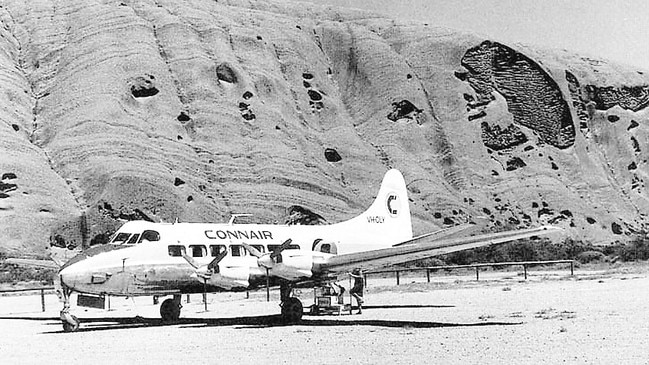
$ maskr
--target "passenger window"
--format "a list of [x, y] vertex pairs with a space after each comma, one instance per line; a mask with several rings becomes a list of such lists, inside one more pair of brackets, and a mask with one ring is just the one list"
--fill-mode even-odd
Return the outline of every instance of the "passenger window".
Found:
[[261, 253], [265, 253], [265, 247], [262, 245], [250, 245], [259, 251]]
[[[268, 248], [269, 252], [272, 252], [278, 249], [279, 249], [280, 245], [268, 245]], [[300, 246], [295, 244], [292, 244], [288, 246], [287, 249], [300, 249]]]
[[245, 256], [245, 251], [242, 245], [231, 245], [230, 247], [231, 253], [233, 257], [238, 257]]
[[227, 250], [227, 247], [224, 245], [210, 245], [210, 253], [211, 257], [215, 257], [217, 256], [221, 253]]
[[138, 238], [141, 236], [138, 234], [133, 234], [129, 240], [128, 240], [127, 244], [136, 244], [138, 242]]
[[190, 245], [189, 247], [191, 254], [192, 257], [203, 257], [207, 255], [207, 250], [205, 246], [201, 245]]
[[144, 240], [151, 241], [151, 242], [160, 240], [160, 235], [157, 231], [149, 230], [145, 230], [142, 234], [140, 239], [139, 242], [141, 242]]
[[182, 256], [185, 254], [186, 250], [184, 246], [178, 245], [169, 245], [168, 248], [168, 252], [170, 256], [177, 257]]
[[120, 244], [126, 242], [131, 235], [130, 233], [126, 233], [122, 232], [116, 235], [116, 236], [111, 243], [118, 244]]

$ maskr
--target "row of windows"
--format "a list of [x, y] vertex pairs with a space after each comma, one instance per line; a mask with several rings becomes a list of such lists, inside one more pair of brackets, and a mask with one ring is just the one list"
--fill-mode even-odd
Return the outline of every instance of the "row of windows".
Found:
[[[248, 254], [243, 245], [230, 245], [229, 247], [225, 245], [209, 245], [209, 252], [210, 256], [215, 257], [228, 249], [231, 256], [238, 257], [246, 256]], [[189, 252], [189, 256], [194, 257], [207, 257], [208, 249], [205, 245], [188, 245]], [[187, 248], [183, 245], [168, 245], [168, 254], [175, 257], [182, 256], [187, 253]], [[267, 248], [262, 245], [250, 245], [262, 253], [274, 251], [280, 247], [280, 245], [268, 245]], [[300, 249], [299, 245], [292, 244], [287, 248], [291, 249]]]

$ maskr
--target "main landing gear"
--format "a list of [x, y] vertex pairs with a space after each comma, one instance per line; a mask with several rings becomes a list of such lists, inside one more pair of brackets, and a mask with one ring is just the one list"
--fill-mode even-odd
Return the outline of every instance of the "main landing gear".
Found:
[[281, 301], [280, 305], [281, 309], [281, 317], [284, 323], [296, 323], [300, 321], [302, 317], [303, 313], [303, 306], [301, 302], [298, 298], [292, 296], [293, 287], [288, 283], [282, 283], [280, 286], [280, 295]]
[[181, 303], [181, 295], [174, 295], [172, 299], [168, 299], [164, 300], [160, 307], [160, 314], [163, 322], [174, 322], [178, 320], [180, 316], [182, 306]]
[[72, 290], [63, 285], [62, 290], [64, 302], [64, 306], [60, 313], [60, 317], [62, 322], [64, 332], [74, 332], [79, 329], [80, 325], [78, 318], [70, 313], [70, 297]]

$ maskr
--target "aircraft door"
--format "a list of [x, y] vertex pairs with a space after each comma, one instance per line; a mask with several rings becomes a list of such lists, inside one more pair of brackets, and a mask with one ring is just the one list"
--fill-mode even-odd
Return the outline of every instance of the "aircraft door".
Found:
[[333, 254], [337, 254], [337, 248], [336, 243], [332, 242], [326, 242], [319, 239], [315, 241], [319, 241], [315, 244], [313, 251], [321, 252], [326, 253]]

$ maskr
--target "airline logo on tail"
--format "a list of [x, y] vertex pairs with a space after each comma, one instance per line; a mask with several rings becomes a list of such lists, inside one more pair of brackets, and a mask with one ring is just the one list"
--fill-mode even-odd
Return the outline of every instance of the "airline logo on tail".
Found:
[[389, 214], [392, 218], [394, 218], [398, 217], [400, 209], [401, 204], [397, 194], [393, 192], [387, 194], [386, 205], [387, 210]]

